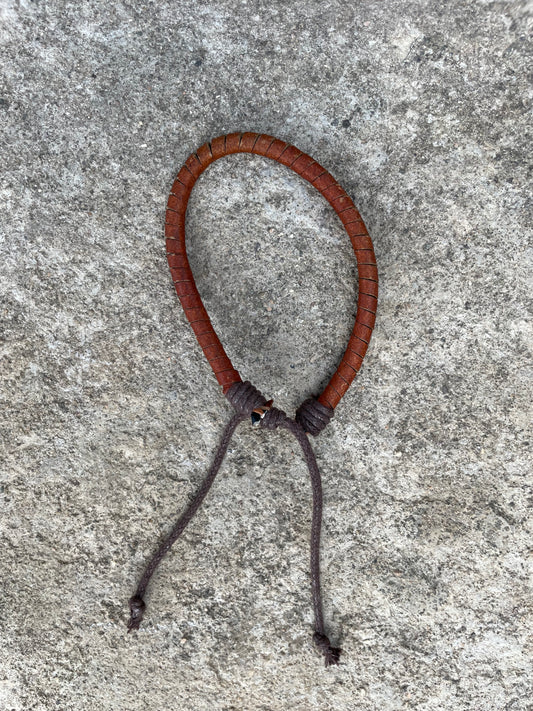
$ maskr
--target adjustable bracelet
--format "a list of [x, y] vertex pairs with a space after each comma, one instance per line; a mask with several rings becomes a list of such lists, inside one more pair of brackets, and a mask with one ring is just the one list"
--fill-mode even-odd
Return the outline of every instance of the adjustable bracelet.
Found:
[[[325, 632], [321, 599], [319, 558], [322, 511], [322, 489], [320, 475], [312, 448], [307, 435], [317, 436], [332, 418], [335, 408], [346, 392], [362, 364], [374, 326], [378, 292], [378, 275], [373, 246], [361, 216], [350, 198], [333, 177], [313, 159], [293, 146], [271, 136], [248, 132], [223, 135], [203, 145], [186, 160], [173, 183], [167, 206], [165, 229], [167, 256], [173, 281], [187, 318], [224, 394], [236, 411], [226, 426], [212, 465], [192, 501], [149, 562], [130, 602], [129, 631], [138, 629], [145, 609], [144, 594], [151, 576], [162, 559], [196, 513], [215, 479], [234, 431], [239, 423], [251, 417], [252, 424], [268, 429], [283, 428], [292, 433], [300, 445], [310, 473], [313, 495], [313, 512], [311, 534], [311, 583], [315, 622], [314, 641], [324, 656], [326, 666], [338, 663], [341, 650], [331, 644]], [[270, 158], [288, 167], [312, 184], [329, 202], [341, 220], [351, 241], [357, 261], [359, 291], [355, 324], [344, 355], [335, 373], [321, 394], [304, 401], [296, 411], [294, 419], [274, 406], [248, 381], [243, 381], [227, 355], [212, 325], [195, 283], [186, 253], [185, 216], [191, 190], [201, 173], [215, 160], [234, 153], [252, 153]]]

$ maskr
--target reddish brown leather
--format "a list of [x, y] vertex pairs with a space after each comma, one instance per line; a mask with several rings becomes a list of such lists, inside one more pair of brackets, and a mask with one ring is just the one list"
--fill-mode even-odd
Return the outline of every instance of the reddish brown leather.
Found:
[[232, 153], [253, 153], [273, 159], [290, 168], [317, 188], [337, 213], [350, 239], [356, 256], [359, 280], [359, 292], [355, 324], [346, 351], [336, 372], [318, 399], [320, 403], [334, 409], [349, 387], [361, 366], [374, 327], [378, 293], [378, 274], [373, 246], [361, 216], [348, 195], [332, 176], [312, 158], [295, 147], [269, 135], [247, 132], [220, 136], [201, 146], [185, 162], [172, 186], [167, 205], [165, 231], [168, 261], [175, 287], [187, 317], [224, 393], [234, 384], [241, 381], [238, 371], [234, 368], [214, 330], [195, 284], [186, 254], [185, 237], [185, 215], [191, 190], [200, 174], [215, 160]]

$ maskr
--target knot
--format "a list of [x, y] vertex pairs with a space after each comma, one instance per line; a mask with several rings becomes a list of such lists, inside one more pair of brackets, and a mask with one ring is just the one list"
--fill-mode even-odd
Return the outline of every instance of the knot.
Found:
[[244, 417], [250, 416], [254, 409], [267, 403], [266, 398], [248, 381], [233, 384], [228, 390], [225, 395], [237, 412]]
[[325, 657], [325, 666], [335, 665], [339, 663], [340, 655], [342, 651], [340, 648], [332, 647], [329, 638], [324, 634], [315, 632], [313, 638], [315, 643]]
[[146, 606], [143, 599], [140, 596], [136, 595], [129, 599], [130, 613], [130, 618], [127, 626], [128, 628], [128, 632], [139, 629], [143, 616], [144, 611]]
[[316, 398], [312, 397], [304, 401], [299, 407], [296, 412], [295, 420], [301, 425], [305, 432], [317, 436], [326, 426], [332, 418], [334, 413], [333, 409], [320, 403]]
[[260, 421], [260, 426], [270, 430], [273, 430], [281, 426], [288, 418], [284, 411], [275, 407], [271, 407], [264, 415]]

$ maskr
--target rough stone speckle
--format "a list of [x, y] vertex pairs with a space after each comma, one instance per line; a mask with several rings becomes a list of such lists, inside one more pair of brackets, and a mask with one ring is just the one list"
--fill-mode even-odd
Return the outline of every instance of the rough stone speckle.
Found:
[[[530, 305], [531, 3], [481, 0], [301, 1], [136, 1], [0, 0], [0, 47], [1, 483], [0, 708], [9, 711], [162, 711], [312, 711], [525, 711], [532, 708], [530, 403], [532, 398]], [[294, 143], [328, 168], [354, 198], [374, 240], [382, 284], [377, 326], [363, 369], [315, 446], [324, 481], [323, 590], [328, 631], [344, 650], [341, 666], [326, 670], [313, 646], [308, 564], [311, 493], [301, 456], [287, 433], [267, 433], [242, 425], [207, 502], [151, 582], [144, 624], [138, 634], [126, 634], [127, 603], [149, 554], [184, 507], [208, 466], [229, 409], [182, 313], [167, 269], [162, 233], [167, 195], [175, 173], [191, 151], [211, 137], [234, 130], [267, 132]], [[289, 411], [325, 384], [342, 354], [355, 314], [356, 264], [340, 222], [322, 198], [289, 170], [258, 157], [234, 156], [209, 168], [192, 194], [188, 219], [191, 262], [211, 317], [240, 373]]]

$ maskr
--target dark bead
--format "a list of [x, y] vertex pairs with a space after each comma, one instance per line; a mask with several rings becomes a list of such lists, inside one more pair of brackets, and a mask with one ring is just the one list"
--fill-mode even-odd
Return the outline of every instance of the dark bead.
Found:
[[252, 411], [251, 416], [252, 425], [256, 425], [260, 422], [261, 418], [261, 415], [255, 412], [253, 412]]

